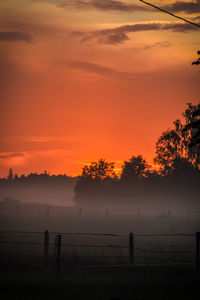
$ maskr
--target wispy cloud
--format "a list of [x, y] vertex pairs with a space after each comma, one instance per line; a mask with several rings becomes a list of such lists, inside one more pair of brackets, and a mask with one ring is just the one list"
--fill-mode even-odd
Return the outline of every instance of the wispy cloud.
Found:
[[144, 51], [145, 50], [151, 49], [155, 47], [159, 47], [164, 48], [172, 46], [172, 43], [168, 41], [165, 41], [161, 42], [157, 42], [153, 44], [148, 44], [141, 47]]
[[66, 66], [68, 68], [77, 70], [84, 71], [91, 73], [96, 73], [96, 74], [109, 76], [118, 74], [118, 72], [114, 69], [97, 64], [83, 61], [67, 61], [61, 63]]
[[57, 6], [64, 8], [69, 8], [79, 10], [90, 10], [92, 9], [102, 11], [110, 11], [129, 12], [147, 11], [151, 10], [151, 8], [141, 5], [135, 5], [130, 2], [129, 3], [121, 1], [113, 0], [88, 0], [86, 1], [82, 0], [72, 0], [68, 1], [61, 1], [63, 2]]
[[118, 27], [99, 30], [87, 32], [80, 31], [76, 31], [72, 32], [72, 35], [75, 36], [80, 37], [82, 43], [90, 41], [96, 41], [97, 43], [104, 44], [110, 44], [112, 45], [121, 44], [130, 39], [128, 35], [129, 33], [146, 31], [155, 30], [170, 30], [176, 32], [180, 32], [185, 33], [189, 31], [195, 30], [199, 30], [196, 28], [186, 23], [136, 23], [138, 24], [126, 25]]
[[198, 13], [200, 12], [200, 0], [195, 0], [197, 1], [184, 2], [186, 1], [175, 1], [177, 2], [161, 7], [172, 12], [184, 12], [189, 14]]
[[11, 42], [16, 41], [31, 42], [32, 37], [31, 36], [31, 35], [23, 33], [24, 32], [12, 31], [1, 31], [0, 34], [0, 41], [6, 41]]
[[79, 145], [83, 140], [84, 142], [84, 137], [80, 136], [29, 136], [31, 137], [9, 138], [1, 138], [0, 141], [0, 158], [4, 159], [7, 158], [22, 156], [23, 153], [30, 151], [45, 151], [59, 149], [64, 149], [70, 151]]
[[191, 19], [191, 20], [196, 22], [200, 22], [200, 15], [196, 16], [192, 18]]
[[25, 154], [21, 152], [17, 153], [7, 152], [8, 153], [4, 153], [0, 154], [0, 159], [7, 159], [19, 157], [23, 157], [24, 155]]
[[129, 72], [122, 72], [112, 68], [98, 64], [90, 62], [84, 61], [63, 61], [59, 63], [70, 69], [86, 72], [84, 73], [91, 73], [96, 74], [101, 76], [124, 79], [125, 80], [131, 80], [135, 78], [140, 75], [142, 75], [144, 78], [146, 74], [147, 78], [150, 74], [145, 73], [141, 73], [135, 72], [137, 73]]

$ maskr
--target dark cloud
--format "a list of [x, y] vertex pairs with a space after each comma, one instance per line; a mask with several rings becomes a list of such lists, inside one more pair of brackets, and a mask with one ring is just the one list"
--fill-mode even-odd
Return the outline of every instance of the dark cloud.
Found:
[[81, 38], [81, 42], [94, 41], [95, 41], [102, 44], [110, 44], [112, 45], [121, 44], [125, 41], [130, 39], [128, 35], [129, 33], [146, 31], [155, 30], [171, 30], [175, 32], [180, 32], [185, 33], [189, 31], [195, 30], [199, 29], [186, 23], [139, 23], [137, 24], [120, 26], [120, 27], [106, 29], [87, 32], [78, 31], [72, 32], [72, 35], [77, 36]]
[[95, 73], [101, 75], [112, 75], [118, 73], [117, 71], [111, 68], [103, 66], [98, 64], [82, 61], [67, 61], [62, 63], [64, 64], [64, 65], [71, 69], [79, 70], [84, 71], [91, 73]]
[[145, 76], [148, 78], [150, 74], [144, 73], [123, 72], [122, 72], [115, 69], [100, 65], [100, 64], [93, 63], [84, 61], [63, 61], [59, 63], [70, 69], [81, 71], [88, 73], [91, 73], [112, 78], [118, 78], [126, 80], [131, 80], [141, 75], [145, 80]]
[[15, 41], [19, 41], [30, 42], [31, 40], [31, 35], [20, 32], [14, 31], [2, 31], [4, 32], [0, 32], [0, 41], [6, 41], [10, 42]]
[[177, 2], [165, 6], [161, 8], [163, 8], [172, 12], [184, 12], [189, 14], [198, 13], [200, 12], [200, 0], [196, 0], [195, 2], [193, 1], [189, 2], [181, 1], [175, 1]]
[[4, 154], [0, 154], [0, 159], [6, 159], [18, 157], [23, 157], [24, 155], [24, 153], [8, 153]]
[[147, 50], [155, 47], [159, 47], [163, 48], [172, 46], [172, 43], [168, 41], [165, 41], [161, 42], [157, 42], [153, 44], [148, 45], [144, 45], [142, 48], [143, 50]]
[[[146, 11], [157, 12], [156, 10], [143, 4], [139, 5], [132, 4], [131, 1], [127, 2], [122, 1], [118, 0], [60, 0], [60, 4], [56, 5], [59, 7], [68, 9], [83, 10], [89, 10], [91, 9], [101, 11], [108, 11], [131, 12], [137, 12], [141, 11], [142, 12]], [[195, 0], [197, 1], [184, 2], [186, 1], [177, 1], [168, 5], [160, 6], [160, 8], [173, 12], [184, 12], [189, 14], [198, 13], [200, 12], [200, 0]], [[30, 1], [39, 2], [51, 2], [56, 4], [58, 2], [55, 0], [32, 0]]]
[[199, 16], [194, 17], [193, 16], [192, 21], [195, 21], [200, 22], [200, 14]]
[[86, 1], [82, 0], [73, 0], [69, 1], [64, 1], [60, 4], [57, 6], [64, 8], [71, 8], [81, 10], [86, 10], [93, 9], [101, 11], [110, 11], [129, 12], [147, 11], [151, 10], [151, 8], [141, 5], [141, 6], [121, 1], [113, 0], [90, 0]]
[[[102, 11], [112, 11], [127, 12], [150, 11], [155, 12], [155, 10], [150, 7], [143, 5], [135, 5], [131, 3], [131, 0], [129, 3], [127, 2], [115, 0], [72, 0], [66, 1], [66, 0], [57, 6], [64, 8], [70, 8], [80, 10], [88, 10], [92, 9]], [[197, 1], [184, 2], [186, 1], [177, 1], [171, 4], [163, 6], [160, 7], [167, 10], [168, 10], [172, 12], [185, 12], [190, 14], [200, 12], [200, 0], [195, 0]]]

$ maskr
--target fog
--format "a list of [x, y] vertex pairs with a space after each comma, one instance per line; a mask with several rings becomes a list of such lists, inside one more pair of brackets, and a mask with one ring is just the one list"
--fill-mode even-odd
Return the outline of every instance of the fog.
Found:
[[[71, 200], [70, 205], [55, 205], [55, 201], [51, 203], [47, 201], [42, 203], [38, 203], [38, 198], [31, 198], [33, 202], [24, 202], [15, 198], [7, 198], [0, 202], [0, 230], [38, 231], [42, 231], [47, 230], [51, 231], [66, 232], [113, 233], [127, 233], [131, 232], [144, 234], [159, 233], [178, 233], [182, 232], [191, 233], [198, 231], [200, 227], [200, 211], [192, 207], [178, 207], [174, 206], [169, 207], [169, 203], [164, 206], [157, 207], [155, 211], [150, 204], [136, 205], [137, 204], [124, 207], [124, 205], [115, 207], [110, 205], [106, 209], [105, 205], [101, 207], [77, 206]], [[49, 194], [50, 195], [52, 191], [48, 191]]]
[[[50, 267], [55, 266], [55, 257], [58, 234], [62, 237], [62, 248], [61, 252], [62, 274], [69, 274], [69, 268], [77, 266], [118, 265], [130, 265], [130, 233], [134, 233], [134, 264], [148, 266], [152, 264], [187, 264], [194, 267], [196, 258], [195, 249], [196, 233], [200, 228], [200, 210], [195, 209], [195, 200], [192, 206], [188, 199], [174, 199], [165, 197], [157, 199], [152, 197], [133, 199], [118, 198], [114, 206], [114, 199], [100, 198], [93, 198], [93, 204], [79, 206], [74, 196], [72, 187], [65, 190], [53, 187], [42, 187], [44, 188], [19, 190], [16, 194], [13, 188], [10, 194], [7, 189], [7, 195], [0, 203], [0, 222], [1, 256], [5, 262], [14, 261], [33, 264], [44, 264], [44, 233], [48, 230], [49, 236], [48, 258]], [[62, 202], [66, 205], [58, 205]], [[20, 194], [25, 197], [19, 198]], [[65, 199], [66, 194], [69, 198]]]
[[22, 202], [27, 203], [36, 203], [53, 205], [73, 206], [75, 205], [73, 200], [74, 196], [74, 184], [69, 184], [71, 185], [61, 186], [52, 186], [50, 185], [46, 186], [40, 185], [32, 186], [12, 187], [12, 189], [9, 187], [5, 187], [0, 190], [0, 201], [2, 201], [6, 198], [16, 199]]
[[115, 178], [113, 179], [95, 179], [88, 177], [72, 178], [65, 175], [51, 176], [46, 173], [40, 174], [31, 174], [27, 176], [13, 177], [11, 169], [8, 179], [0, 179], [0, 226], [1, 230], [43, 231], [45, 230], [63, 232], [92, 232], [127, 233], [131, 232], [138, 233], [145, 233], [195, 232], [199, 230], [200, 226], [199, 177], [199, 173], [193, 174], [188, 173], [183, 176], [171, 174], [167, 176], [156, 176], [139, 179], [124, 180]]

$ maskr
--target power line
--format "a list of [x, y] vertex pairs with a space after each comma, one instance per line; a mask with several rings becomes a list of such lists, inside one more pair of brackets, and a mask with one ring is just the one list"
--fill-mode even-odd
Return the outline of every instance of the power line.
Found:
[[172, 16], [185, 22], [197, 27], [200, 28], [200, 24], [195, 23], [186, 19], [176, 15], [168, 11], [163, 9], [148, 2], [143, 0], [139, 0], [140, 2], [144, 2], [143, 3], [148, 5], [160, 11], [168, 14]]

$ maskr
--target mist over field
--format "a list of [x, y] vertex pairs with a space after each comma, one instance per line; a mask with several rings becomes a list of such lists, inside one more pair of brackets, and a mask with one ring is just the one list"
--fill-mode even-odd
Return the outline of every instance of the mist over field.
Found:
[[[7, 182], [1, 183], [0, 220], [0, 226], [1, 230], [43, 231], [47, 229], [50, 231], [67, 232], [87, 232], [128, 233], [132, 231], [136, 233], [161, 233], [194, 232], [200, 227], [200, 207], [198, 193], [189, 194], [183, 193], [178, 194], [178, 191], [173, 189], [164, 193], [158, 184], [156, 187], [156, 191], [149, 193], [142, 190], [136, 191], [132, 195], [132, 189], [128, 190], [129, 186], [120, 186], [120, 182], [115, 180], [113, 191], [113, 183], [107, 183], [102, 186], [98, 181], [96, 187], [92, 186], [87, 192], [87, 199], [85, 197], [76, 199], [76, 187], [80, 179], [75, 178], [65, 179], [64, 183], [60, 184], [54, 184], [45, 182], [38, 184]], [[109, 197], [105, 194], [109, 188]], [[104, 195], [102, 195], [102, 187]], [[112, 189], [114, 194], [111, 194]]]
[[12, 184], [0, 183], [0, 202], [7, 198], [12, 199], [16, 199], [20, 201], [20, 202], [29, 203], [47, 204], [52, 205], [74, 206], [75, 204], [73, 200], [74, 196], [74, 188], [77, 178], [72, 178], [74, 179], [69, 180], [64, 183], [55, 183], [33, 182], [29, 182], [18, 184]]

